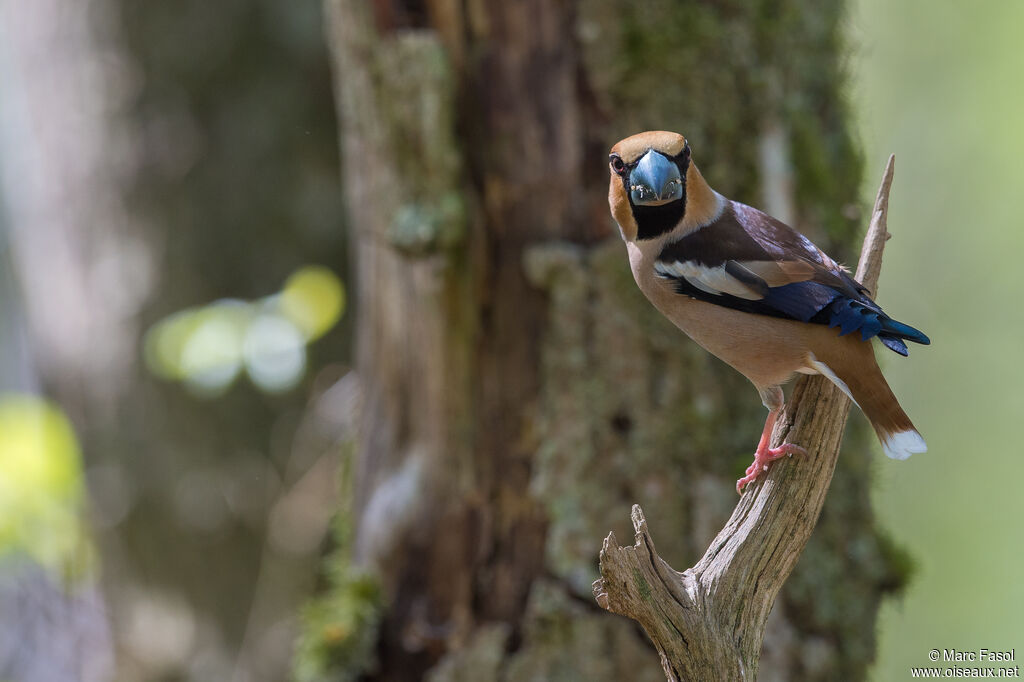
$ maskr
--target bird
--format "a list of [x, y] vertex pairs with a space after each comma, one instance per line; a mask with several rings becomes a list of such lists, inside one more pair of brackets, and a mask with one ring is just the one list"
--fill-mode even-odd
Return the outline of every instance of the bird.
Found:
[[928, 346], [930, 339], [919, 330], [890, 318], [848, 271], [796, 230], [762, 211], [726, 197], [711, 188], [694, 163], [686, 137], [670, 131], [647, 131], [624, 138], [610, 149], [609, 207], [625, 242], [633, 277], [646, 298], [670, 321], [703, 348], [740, 372], [754, 385], [768, 414], [752, 463], [736, 484], [738, 494], [768, 468], [772, 460], [807, 451], [792, 442], [770, 448], [771, 432], [784, 407], [783, 385], [797, 374], [823, 374], [861, 408], [869, 420], [887, 456], [899, 460], [927, 451], [927, 444], [900, 405], [879, 369], [872, 345], [873, 338], [899, 355], [908, 356], [907, 341]]

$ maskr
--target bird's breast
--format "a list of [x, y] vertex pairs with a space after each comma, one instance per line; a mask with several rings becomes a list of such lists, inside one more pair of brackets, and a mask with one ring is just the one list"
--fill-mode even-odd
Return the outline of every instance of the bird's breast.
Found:
[[[819, 325], [806, 325], [794, 321], [743, 312], [699, 300], [677, 293], [671, 280], [658, 275], [654, 268], [655, 256], [650, 256], [647, 249], [630, 244], [629, 252], [631, 268], [638, 286], [654, 306], [676, 326], [706, 350], [731, 365], [760, 387], [784, 383], [796, 372], [808, 365], [808, 357], [812, 349], [814, 332], [835, 332]], [[822, 327], [818, 331], [807, 327]]]

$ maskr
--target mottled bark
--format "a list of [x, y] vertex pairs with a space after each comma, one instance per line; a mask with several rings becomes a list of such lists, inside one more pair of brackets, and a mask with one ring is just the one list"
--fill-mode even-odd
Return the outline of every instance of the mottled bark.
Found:
[[[733, 482], [749, 458], [764, 413], [750, 384], [696, 347], [653, 310], [636, 289], [606, 207], [606, 153], [613, 141], [644, 128], [665, 128], [687, 133], [713, 186], [739, 199], [792, 212], [787, 218], [821, 244], [842, 255], [856, 230], [860, 161], [847, 134], [841, 91], [840, 2], [742, 6], [664, 2], [427, 2], [327, 0], [342, 139], [343, 173], [358, 271], [357, 367], [367, 398], [355, 459], [354, 536], [345, 559], [378, 577], [384, 594], [381, 617], [359, 620], [374, 630], [372, 657], [353, 654], [331, 628], [307, 632], [330, 660], [309, 678], [362, 674], [378, 680], [661, 679], [657, 658], [630, 624], [597, 611], [590, 599], [595, 538], [622, 523], [623, 509], [640, 500], [661, 533], [665, 559], [686, 564], [708, 544], [734, 506]], [[827, 501], [819, 529], [776, 607], [761, 679], [858, 679], [872, 656], [875, 611], [882, 594], [900, 583], [888, 546], [873, 526], [867, 492], [867, 441], [857, 429], [838, 468], [845, 485]]]

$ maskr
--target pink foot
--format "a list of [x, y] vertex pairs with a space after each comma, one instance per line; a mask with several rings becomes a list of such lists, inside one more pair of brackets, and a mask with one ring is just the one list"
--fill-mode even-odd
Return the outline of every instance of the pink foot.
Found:
[[769, 463], [784, 456], [795, 454], [807, 454], [805, 448], [792, 444], [784, 444], [776, 448], [761, 447], [756, 451], [754, 461], [746, 470], [746, 476], [738, 480], [736, 486], [737, 492], [741, 494], [744, 487], [758, 478], [761, 473], [767, 471]]

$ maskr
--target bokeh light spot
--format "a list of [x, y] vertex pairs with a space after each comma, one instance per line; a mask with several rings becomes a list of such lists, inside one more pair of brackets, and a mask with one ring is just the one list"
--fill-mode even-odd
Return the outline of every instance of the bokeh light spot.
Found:
[[291, 321], [303, 334], [308, 341], [315, 340], [332, 328], [339, 320], [345, 309], [345, 293], [342, 281], [330, 270], [321, 266], [310, 265], [302, 267], [290, 276], [285, 283], [280, 298], [281, 313]]
[[252, 381], [265, 392], [280, 392], [292, 388], [304, 374], [306, 357], [304, 336], [290, 320], [274, 315], [262, 315], [254, 320], [247, 330], [243, 350], [245, 366]]
[[335, 326], [346, 308], [344, 286], [336, 274], [321, 266], [304, 266], [292, 274], [286, 281], [282, 291], [253, 302], [230, 299], [221, 300], [202, 307], [187, 309], [171, 315], [156, 323], [145, 335], [143, 352], [146, 364], [155, 375], [167, 380], [182, 382], [199, 396], [218, 397], [229, 388], [244, 368], [255, 385], [263, 391], [273, 393], [289, 390], [301, 380], [306, 368], [306, 346]]
[[71, 425], [61, 410], [45, 400], [29, 395], [0, 394], [0, 556], [10, 553], [25, 553], [42, 565], [55, 569], [67, 569], [72, 560], [88, 557], [88, 547], [84, 540], [78, 515], [83, 496], [83, 485], [80, 450]]
[[164, 318], [150, 329], [146, 335], [144, 343], [144, 353], [147, 364], [152, 372], [163, 379], [178, 380], [183, 379], [181, 360], [183, 348], [199, 322], [198, 309], [187, 309]]
[[203, 394], [216, 395], [226, 390], [238, 375], [242, 362], [242, 347], [245, 331], [252, 314], [248, 303], [237, 301], [220, 301], [197, 312], [198, 322], [187, 338], [181, 350], [179, 365], [182, 376], [187, 385]]

